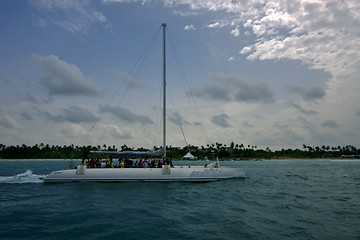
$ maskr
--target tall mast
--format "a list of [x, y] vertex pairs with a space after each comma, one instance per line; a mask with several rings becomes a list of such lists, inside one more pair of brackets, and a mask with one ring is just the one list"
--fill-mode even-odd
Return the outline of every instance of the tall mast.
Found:
[[166, 157], [166, 33], [166, 23], [164, 23], [162, 24], [163, 28], [163, 147], [164, 151], [163, 156], [164, 160]]

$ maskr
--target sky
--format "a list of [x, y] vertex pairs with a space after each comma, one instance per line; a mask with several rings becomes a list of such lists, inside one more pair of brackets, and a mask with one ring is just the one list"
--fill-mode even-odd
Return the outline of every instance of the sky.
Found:
[[360, 16], [360, 2], [356, 0], [268, 0], [176, 0], [100, 0], [96, 1], [78, 0], [21, 0], [17, 1], [0, 1], [0, 143], [6, 145], [33, 145], [43, 143], [51, 145], [86, 145], [144, 147], [162, 146], [161, 133], [162, 23], [167, 23], [167, 145], [183, 147], [187, 144], [202, 146], [215, 143], [251, 145], [261, 149], [303, 148], [304, 144], [308, 146], [360, 146]]

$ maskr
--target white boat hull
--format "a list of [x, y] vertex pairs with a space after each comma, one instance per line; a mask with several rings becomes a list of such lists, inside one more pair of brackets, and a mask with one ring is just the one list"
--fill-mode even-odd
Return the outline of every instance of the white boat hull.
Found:
[[48, 183], [57, 182], [72, 182], [76, 181], [87, 182], [115, 182], [138, 181], [176, 181], [199, 182], [206, 182], [232, 178], [244, 178], [245, 176], [244, 172], [238, 168], [209, 168], [189, 166], [178, 166], [174, 168], [86, 168], [85, 166], [79, 165], [77, 169], [54, 171], [44, 178], [44, 182]]

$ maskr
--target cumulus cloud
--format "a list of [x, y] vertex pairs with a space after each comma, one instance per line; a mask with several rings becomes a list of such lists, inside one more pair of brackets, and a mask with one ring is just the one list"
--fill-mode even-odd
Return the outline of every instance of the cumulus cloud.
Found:
[[220, 127], [227, 128], [232, 126], [228, 123], [228, 120], [229, 116], [227, 114], [223, 113], [222, 114], [213, 116], [211, 121], [217, 125], [222, 126]]
[[94, 115], [86, 109], [82, 107], [76, 106], [71, 106], [69, 107], [60, 109], [60, 113], [56, 114], [53, 114], [47, 111], [43, 111], [39, 110], [48, 120], [51, 120], [57, 122], [64, 122], [64, 121], [73, 123], [90, 122], [95, 122], [97, 119], [95, 115]]
[[108, 130], [113, 137], [117, 139], [132, 139], [133, 137], [133, 136], [130, 131], [126, 129], [122, 129], [117, 126], [118, 125], [110, 124], [108, 128], [109, 128]]
[[227, 76], [220, 73], [210, 75], [211, 79], [211, 83], [203, 87], [194, 89], [193, 92], [194, 96], [203, 97], [214, 100], [223, 101], [252, 102], [257, 102], [268, 103], [274, 101], [274, 93], [266, 83], [256, 80], [244, 79], [238, 76]]
[[287, 89], [291, 91], [290, 92], [295, 94], [299, 94], [303, 99], [304, 100], [308, 102], [312, 102], [322, 98], [326, 95], [325, 90], [320, 87], [316, 86], [312, 87], [306, 86], [287, 86]]
[[238, 27], [236, 28], [232, 30], [231, 30], [230, 34], [235, 35], [233, 36], [238, 37], [240, 34], [239, 28]]
[[259, 37], [259, 41], [247, 47], [251, 47], [253, 52], [247, 57], [250, 59], [277, 59], [286, 58], [296, 60], [300, 60], [305, 63], [316, 69], [321, 69], [331, 73], [334, 76], [339, 76], [354, 68], [356, 62], [360, 55], [358, 50], [360, 46], [359, 41], [355, 41], [359, 33], [359, 29], [354, 28], [360, 24], [359, 9], [360, 7], [358, 1], [312, 1], [290, 1], [268, 1], [264, 4], [252, 5], [251, 8], [257, 11], [248, 11], [247, 15], [248, 21], [243, 17], [242, 22], [246, 21], [245, 28], [252, 28], [252, 32]]
[[216, 23], [209, 24], [208, 27], [211, 28], [219, 28], [223, 26], [224, 25], [219, 22], [214, 22]]
[[122, 120], [131, 123], [151, 124], [155, 123], [148, 117], [149, 116], [138, 114], [136, 114], [132, 112], [126, 108], [122, 107], [118, 107], [108, 106], [106, 107], [101, 107], [100, 111], [102, 111], [106, 113], [110, 113]]
[[41, 85], [46, 89], [50, 95], [88, 95], [93, 96], [99, 94], [95, 86], [95, 81], [90, 78], [86, 78], [80, 70], [79, 68], [60, 59], [56, 56], [52, 55], [46, 56], [35, 55], [30, 59], [37, 65], [48, 75], [40, 80]]
[[249, 53], [252, 49], [252, 47], [250, 46], [246, 46], [248, 47], [244, 47], [240, 52], [240, 54], [245, 54]]
[[306, 115], [311, 115], [318, 114], [318, 112], [311, 110], [307, 110], [305, 109], [299, 104], [294, 101], [289, 101], [288, 104], [300, 112]]
[[[205, 11], [218, 13], [217, 18], [207, 25], [208, 28], [216, 29], [223, 28], [231, 28], [230, 33], [235, 36], [239, 34], [238, 30], [243, 29], [246, 36], [251, 35], [256, 38], [254, 42], [240, 49], [240, 54], [246, 54], [249, 60], [288, 59], [300, 61], [315, 69], [320, 69], [330, 73], [333, 77], [332, 82], [343, 82], [348, 80], [346, 76], [358, 74], [360, 54], [359, 28], [360, 22], [360, 2], [356, 0], [342, 1], [335, 0], [321, 1], [305, 1], [301, 0], [285, 1], [272, 0], [266, 1], [259, 0], [239, 1], [223, 0], [225, 1], [209, 0], [190, 1], [186, 0], [171, 1], [163, 0], [166, 6], [174, 9], [188, 7], [191, 11], [201, 13]], [[354, 80], [349, 80], [355, 85]]]
[[94, 122], [97, 120], [96, 119], [95, 115], [94, 115], [86, 109], [78, 106], [70, 106], [69, 108], [65, 108], [61, 109], [61, 115], [64, 119], [65, 120], [73, 123], [88, 122]]
[[68, 122], [67, 122], [62, 125], [65, 127], [61, 127], [56, 134], [59, 138], [63, 138], [67, 139], [72, 138], [79, 139], [79, 137], [84, 137], [87, 132], [81, 125]]
[[173, 123], [177, 125], [183, 126], [181, 125], [189, 124], [189, 122], [184, 119], [179, 113], [180, 112], [174, 111], [169, 111], [167, 117], [168, 120]]
[[228, 58], [228, 62], [231, 62], [235, 60], [236, 58], [232, 56]]
[[[266, 1], [259, 0], [239, 1], [226, 0], [222, 1], [214, 0], [205, 0], [193, 1], [183, 0], [173, 1], [163, 0], [165, 6], [174, 9], [188, 7], [191, 11], [200, 13], [204, 10], [211, 12], [226, 13], [217, 15], [217, 19], [206, 26], [210, 28], [219, 28], [232, 27], [230, 34], [237, 36], [239, 29], [243, 29], [257, 38], [253, 44], [243, 47], [240, 54], [248, 54], [248, 59], [253, 60], [258, 59], [262, 60], [269, 59], [286, 59], [299, 60], [309, 65], [313, 68], [325, 70], [335, 76], [346, 74], [350, 70], [354, 70], [358, 68], [360, 42], [358, 41], [360, 20], [360, 2], [356, 0], [342, 1], [335, 0], [321, 1], [305, 1], [301, 0], [285, 1], [272, 0]], [[119, 1], [122, 2], [139, 2], [135, 1]]]
[[192, 25], [186, 25], [184, 28], [184, 30], [196, 30], [196, 27], [195, 26], [191, 24]]

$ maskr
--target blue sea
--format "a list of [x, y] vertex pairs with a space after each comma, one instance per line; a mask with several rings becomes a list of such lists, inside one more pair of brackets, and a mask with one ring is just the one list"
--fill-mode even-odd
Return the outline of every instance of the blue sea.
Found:
[[[360, 161], [305, 160], [253, 161], [222, 161], [222, 165], [244, 169], [247, 178], [234, 179], [207, 183], [155, 182], [105, 183], [79, 183], [45, 184], [40, 180], [53, 170], [69, 168], [69, 161], [27, 161], [0, 161], [0, 239], [151, 239], [327, 239], [360, 239]], [[176, 165], [202, 165], [207, 162], [194, 162], [178, 161]]]

